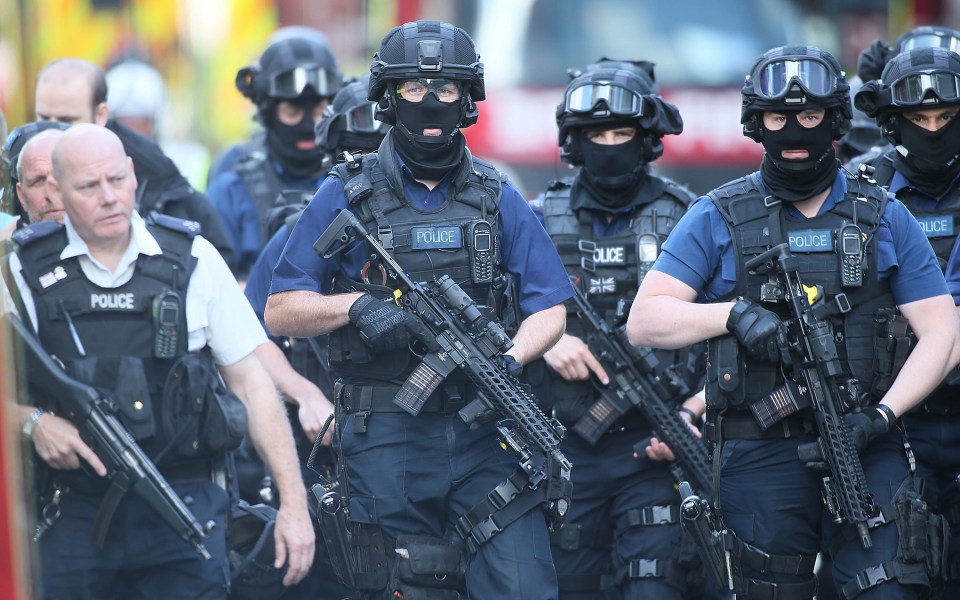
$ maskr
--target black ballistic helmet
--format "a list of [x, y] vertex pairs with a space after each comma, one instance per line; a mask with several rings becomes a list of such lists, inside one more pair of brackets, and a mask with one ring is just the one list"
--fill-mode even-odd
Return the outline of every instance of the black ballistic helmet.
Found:
[[758, 142], [762, 139], [761, 116], [764, 111], [801, 110], [811, 107], [831, 109], [834, 140], [838, 139], [849, 130], [852, 113], [848, 82], [836, 58], [828, 52], [812, 46], [791, 46], [775, 48], [763, 54], [754, 64], [741, 89], [742, 98], [741, 119], [744, 135]]
[[375, 55], [370, 68], [371, 73], [368, 100], [379, 103], [378, 119], [392, 125], [396, 124], [395, 88], [398, 83], [405, 80], [425, 78], [456, 80], [464, 86], [465, 93], [461, 96], [461, 128], [474, 124], [479, 116], [475, 103], [485, 99], [483, 67], [473, 41], [463, 29], [440, 21], [423, 20], [415, 22], [410, 22], [394, 28], [383, 38], [380, 49]]
[[316, 143], [325, 155], [334, 155], [344, 151], [372, 151], [378, 148], [389, 128], [387, 124], [375, 118], [377, 104], [367, 99], [370, 75], [365, 75], [361, 78], [344, 85], [327, 108], [323, 119], [315, 125]]
[[268, 100], [293, 100], [301, 98], [332, 98], [341, 85], [341, 76], [335, 59], [329, 47], [318, 37], [297, 36], [283, 38], [270, 44], [255, 63], [238, 71], [235, 83], [238, 90], [260, 107]]
[[647, 61], [621, 61], [602, 58], [582, 69], [568, 69], [571, 79], [566, 88], [563, 102], [557, 106], [556, 115], [559, 143], [563, 160], [573, 165], [581, 165], [583, 160], [579, 146], [581, 129], [625, 126], [636, 127], [639, 135], [644, 136], [644, 162], [651, 162], [663, 154], [662, 135], [680, 132], [673, 123], [679, 123], [682, 131], [682, 121], [676, 108], [659, 99], [654, 73], [654, 64]]
[[895, 55], [917, 48], [936, 47], [960, 53], [960, 31], [940, 26], [921, 26], [907, 31], [897, 38], [892, 45], [888, 46], [880, 40], [876, 40], [860, 54], [858, 61], [857, 74], [865, 82], [880, 79], [885, 66]]
[[28, 141], [43, 131], [53, 129], [64, 131], [70, 127], [64, 123], [49, 121], [37, 121], [25, 124], [12, 130], [8, 136], [2, 148], [3, 164], [4, 170], [7, 174], [12, 185], [18, 182], [16, 170], [19, 156], [23, 148]]
[[867, 115], [876, 119], [884, 136], [894, 144], [900, 144], [898, 115], [904, 112], [960, 105], [960, 56], [955, 52], [938, 47], [921, 47], [900, 53], [888, 62], [884, 69], [880, 80], [864, 84], [854, 98], [855, 105]]
[[282, 583], [286, 568], [278, 569], [273, 566], [276, 556], [275, 551], [274, 532], [277, 515], [277, 509], [265, 504], [250, 505], [242, 500], [234, 507], [228, 531], [231, 589], [230, 600], [277, 600], [286, 590]]

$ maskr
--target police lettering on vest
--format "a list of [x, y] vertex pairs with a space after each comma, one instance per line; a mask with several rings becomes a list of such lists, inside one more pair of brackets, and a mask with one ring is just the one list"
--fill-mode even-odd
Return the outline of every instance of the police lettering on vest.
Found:
[[90, 297], [91, 304], [90, 305], [91, 309], [101, 308], [110, 309], [135, 310], [134, 293], [113, 293], [91, 294]]
[[622, 245], [615, 247], [598, 247], [594, 252], [594, 260], [596, 264], [600, 265], [621, 266], [626, 265], [625, 249]]
[[826, 229], [811, 229], [809, 230], [790, 231], [788, 236], [790, 249], [796, 252], [829, 252], [833, 251], [832, 232]]
[[923, 231], [928, 238], [950, 237], [954, 236], [954, 224], [952, 216], [946, 215], [941, 216], [918, 216], [917, 219]]
[[412, 249], [417, 250], [440, 249], [457, 249], [462, 247], [462, 234], [459, 227], [451, 226], [416, 226], [411, 228], [412, 239], [411, 244]]

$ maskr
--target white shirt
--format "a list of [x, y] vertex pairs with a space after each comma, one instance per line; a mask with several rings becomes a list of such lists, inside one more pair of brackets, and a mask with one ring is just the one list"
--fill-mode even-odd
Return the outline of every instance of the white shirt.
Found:
[[[252, 352], [258, 345], [268, 340], [252, 308], [217, 250], [204, 238], [196, 236], [190, 254], [199, 259], [189, 281], [186, 294], [186, 318], [188, 333], [188, 351], [196, 351], [206, 346], [210, 347], [216, 364], [223, 366], [233, 364]], [[113, 273], [91, 256], [86, 243], [79, 237], [68, 218], [64, 220], [68, 243], [60, 255], [61, 259], [77, 257], [84, 276], [93, 284], [105, 288], [116, 288], [128, 282], [133, 276], [137, 257], [141, 254], [148, 256], [160, 255], [162, 251], [155, 238], [148, 231], [142, 218], [135, 211], [131, 216], [131, 241]], [[39, 332], [35, 306], [30, 288], [25, 282], [19, 257], [14, 252], [9, 259], [10, 269], [34, 328]]]

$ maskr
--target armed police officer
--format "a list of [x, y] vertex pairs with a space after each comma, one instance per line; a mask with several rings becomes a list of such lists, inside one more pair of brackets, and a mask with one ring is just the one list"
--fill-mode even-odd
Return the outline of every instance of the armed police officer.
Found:
[[[342, 209], [352, 210], [414, 281], [432, 281], [449, 274], [487, 314], [500, 318], [514, 331], [512, 348], [501, 364], [512, 372], [540, 355], [562, 335], [565, 313], [562, 303], [572, 296], [568, 279], [547, 235], [517, 190], [487, 163], [471, 156], [460, 129], [477, 121], [477, 102], [485, 99], [483, 68], [471, 38], [459, 27], [436, 21], [417, 21], [394, 28], [384, 38], [371, 66], [369, 100], [379, 102], [379, 118], [393, 125], [377, 152], [334, 168], [296, 224], [276, 268], [264, 317], [272, 334], [308, 337], [331, 331], [330, 364], [342, 377], [336, 390], [338, 453], [348, 480], [349, 517], [368, 541], [364, 593], [381, 597], [387, 574], [377, 571], [384, 558], [395, 569], [389, 590], [429, 598], [457, 598], [464, 587], [471, 598], [557, 598], [556, 580], [544, 514], [533, 505], [521, 505], [532, 496], [498, 491], [518, 488], [504, 480], [515, 466], [515, 459], [498, 446], [493, 422], [469, 429], [458, 414], [476, 394], [458, 369], [447, 377], [414, 418], [394, 402], [402, 384], [418, 361], [410, 337], [419, 322], [410, 312], [384, 300], [395, 283], [380, 260], [358, 244], [328, 260], [319, 259], [312, 246]], [[450, 539], [460, 539], [453, 526], [464, 527], [474, 551], [466, 563]], [[433, 556], [420, 574], [411, 573], [405, 558]], [[382, 536], [386, 556], [369, 543]]]
[[4, 159], [5, 167], [9, 169], [9, 179], [15, 187], [15, 193], [18, 203], [17, 209], [22, 218], [21, 226], [47, 220], [62, 222], [64, 214], [62, 204], [46, 184], [52, 173], [52, 156], [53, 148], [67, 126], [59, 123], [49, 122], [36, 122], [24, 125], [13, 131], [5, 146]]
[[[553, 182], [541, 199], [544, 222], [570, 275], [575, 275], [592, 308], [615, 330], [623, 326], [640, 280], [654, 262], [660, 246], [695, 196], [678, 184], [650, 173], [650, 164], [663, 154], [662, 136], [682, 132], [680, 112], [657, 94], [652, 63], [602, 59], [575, 73], [556, 112], [563, 160], [581, 168], [577, 176]], [[651, 436], [651, 425], [635, 410], [629, 410], [600, 431], [596, 431], [599, 407], [607, 402], [598, 391], [610, 383], [611, 375], [588, 345], [588, 334], [597, 335], [574, 313], [567, 318], [567, 330], [556, 345], [530, 366], [528, 374], [538, 398], [552, 402], [553, 412], [571, 432], [563, 447], [577, 468], [573, 473], [574, 493], [571, 512], [561, 529], [553, 535], [553, 548], [562, 598], [600, 598], [614, 590], [617, 598], [680, 598], [682, 584], [691, 575], [677, 567], [680, 530], [674, 481], [666, 463], [632, 459], [634, 445]], [[661, 353], [661, 366], [681, 369], [693, 391], [700, 390], [698, 361], [685, 351]], [[703, 411], [702, 402], [693, 415], [698, 417]]]
[[105, 72], [97, 65], [79, 58], [63, 58], [48, 63], [37, 75], [35, 95], [35, 112], [38, 120], [55, 121], [72, 125], [80, 123], [94, 123], [108, 128], [122, 140], [126, 152], [132, 158], [139, 186], [136, 209], [145, 217], [154, 211], [178, 218], [193, 220], [200, 224], [202, 235], [211, 242], [229, 265], [234, 262], [234, 250], [224, 231], [220, 218], [205, 195], [196, 191], [154, 141], [139, 134], [110, 117]]
[[[876, 186], [838, 170], [832, 142], [846, 131], [851, 114], [847, 85], [835, 57], [814, 47], [773, 48], [755, 63], [742, 89], [744, 134], [765, 146], [760, 171], [721, 187], [697, 201], [675, 227], [655, 265], [642, 282], [627, 324], [633, 343], [670, 348], [708, 339], [707, 436], [715, 443], [719, 474], [718, 509], [732, 566], [733, 590], [747, 598], [811, 598], [817, 586], [811, 571], [823, 534], [834, 561], [833, 579], [845, 598], [918, 598], [937, 580], [938, 534], [925, 528], [930, 513], [915, 491], [896, 420], [933, 390], [957, 360], [957, 319], [934, 254], [917, 223], [904, 206]], [[890, 335], [900, 326], [897, 307], [917, 334], [917, 345], [901, 367]], [[823, 522], [821, 484], [832, 510], [848, 521], [841, 526]], [[901, 537], [897, 529], [924, 522]], [[819, 463], [831, 461], [827, 478]]]
[[326, 45], [315, 39], [297, 36], [284, 38], [269, 45], [255, 63], [238, 71], [236, 81], [237, 89], [257, 107], [257, 118], [265, 130], [264, 147], [242, 158], [231, 171], [225, 172], [211, 180], [207, 193], [220, 215], [237, 251], [237, 272], [244, 278], [269, 238], [266, 228], [267, 214], [276, 205], [281, 192], [290, 190], [294, 202], [299, 204], [302, 196], [310, 197], [316, 190], [323, 175], [322, 166], [323, 153], [316, 147], [314, 128], [342, 82], [335, 58]]
[[[314, 539], [290, 434], [270, 381], [252, 352], [265, 336], [215, 248], [196, 234], [197, 224], [161, 216], [148, 226], [134, 210], [137, 181], [120, 139], [106, 128], [83, 124], [66, 131], [54, 149], [51, 185], [66, 211], [65, 224], [48, 221], [31, 225], [15, 235], [16, 253], [10, 256], [18, 313], [38, 337], [45, 350], [60, 359], [70, 375], [101, 390], [115, 403], [118, 418], [201, 523], [213, 522], [204, 543], [212, 558], [203, 560], [139, 497], [123, 496], [109, 522], [95, 520], [108, 487], [105, 465], [81, 438], [76, 424], [60, 416], [56, 398], [36, 398], [37, 408], [22, 406], [18, 415], [45, 468], [40, 469], [43, 516], [39, 552], [44, 598], [125, 598], [129, 597], [226, 598], [229, 585], [224, 531], [228, 500], [224, 477], [225, 453], [235, 446], [244, 425], [277, 478], [283, 500], [275, 529], [276, 567], [288, 563], [284, 583], [290, 585], [303, 577], [312, 562]], [[105, 540], [102, 549], [88, 545], [93, 534]], [[209, 427], [217, 421], [225, 425], [219, 436]], [[220, 372], [232, 392], [225, 389], [216, 372]]]
[[[960, 124], [957, 119], [960, 108], [960, 56], [955, 51], [934, 47], [911, 49], [894, 57], [885, 67], [879, 80], [865, 83], [855, 98], [855, 104], [876, 120], [887, 140], [893, 145], [887, 152], [866, 163], [873, 167], [872, 178], [897, 196], [917, 218], [944, 269], [958, 235], [957, 226], [960, 222], [960, 186], [957, 181], [960, 170]], [[951, 450], [960, 444], [960, 410], [956, 406], [957, 386], [946, 383], [932, 392], [916, 410], [904, 415], [903, 420], [918, 459], [918, 472], [926, 482], [928, 495], [934, 499], [933, 507], [946, 518], [951, 528], [951, 554], [946, 575], [946, 597], [960, 597], [960, 518], [960, 489], [955, 481], [960, 472], [960, 461]]]

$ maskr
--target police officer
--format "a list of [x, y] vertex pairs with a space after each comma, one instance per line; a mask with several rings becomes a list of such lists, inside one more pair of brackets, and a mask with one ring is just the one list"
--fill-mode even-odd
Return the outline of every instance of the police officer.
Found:
[[106, 100], [108, 91], [104, 71], [97, 65], [85, 60], [76, 58], [63, 58], [48, 63], [37, 75], [35, 95], [35, 112], [38, 120], [59, 122], [68, 124], [91, 123], [107, 127], [121, 139], [128, 155], [133, 159], [140, 192], [137, 198], [137, 211], [146, 216], [154, 211], [171, 216], [195, 221], [200, 224], [203, 236], [211, 242], [230, 266], [234, 260], [233, 248], [224, 231], [222, 223], [206, 196], [194, 190], [156, 143], [111, 118]]
[[[561, 304], [572, 296], [566, 274], [544, 230], [517, 190], [487, 163], [471, 156], [460, 129], [477, 121], [477, 102], [484, 99], [483, 67], [470, 37], [460, 28], [438, 21], [415, 21], [387, 32], [371, 66], [369, 100], [379, 102], [379, 118], [393, 125], [377, 152], [332, 171], [296, 224], [276, 268], [264, 317], [272, 334], [306, 337], [331, 331], [330, 363], [342, 377], [336, 395], [338, 414], [335, 440], [348, 480], [350, 521], [373, 538], [382, 536], [393, 579], [389, 589], [426, 598], [455, 598], [463, 586], [472, 598], [557, 598], [557, 587], [544, 514], [535, 507], [507, 520], [498, 500], [511, 499], [492, 492], [517, 465], [497, 444], [493, 422], [469, 430], [457, 413], [474, 395], [457, 370], [442, 383], [415, 418], [392, 402], [418, 358], [408, 349], [409, 331], [415, 316], [385, 301], [393, 284], [384, 268], [358, 244], [334, 258], [321, 261], [312, 246], [340, 210], [349, 209], [387, 244], [404, 270], [416, 281], [430, 281], [449, 273], [477, 303], [505, 317], [515, 310], [520, 320], [505, 366], [513, 371], [542, 354], [562, 334], [565, 312]], [[454, 544], [444, 543], [459, 536], [450, 529], [473, 507], [473, 515], [490, 515], [490, 535], [470, 557], [465, 569]], [[417, 556], [433, 555], [428, 572], [417, 577], [396, 557]], [[473, 252], [472, 231], [493, 232], [493, 252]], [[364, 594], [378, 594], [387, 574], [377, 574]], [[383, 557], [371, 556], [361, 570], [372, 572]], [[508, 299], [508, 278], [512, 281], [518, 301]], [[362, 192], [347, 196], [344, 188]]]
[[[936, 581], [935, 556], [914, 554], [917, 545], [930, 546], [923, 525], [900, 538], [898, 528], [930, 518], [915, 491], [896, 420], [932, 390], [957, 361], [958, 322], [935, 257], [917, 223], [904, 206], [877, 187], [839, 171], [832, 144], [846, 130], [851, 114], [847, 85], [835, 57], [814, 47], [773, 48], [756, 61], [742, 89], [744, 133], [766, 149], [760, 171], [720, 187], [696, 202], [675, 227], [652, 271], [643, 279], [627, 323], [631, 342], [657, 347], [678, 347], [708, 338], [707, 435], [717, 446], [719, 507], [724, 525], [736, 535], [731, 553], [737, 595], [747, 598], [811, 598], [817, 585], [811, 571], [823, 536], [833, 554], [835, 583], [845, 598], [918, 598]], [[822, 523], [821, 474], [798, 459], [798, 447], [817, 439], [810, 412], [781, 361], [789, 340], [784, 320], [792, 314], [784, 302], [774, 302], [781, 287], [767, 275], [748, 272], [744, 265], [751, 258], [785, 242], [796, 257], [804, 286], [822, 286], [824, 308], [817, 312], [833, 329], [841, 375], [860, 382], [859, 409], [842, 417], [861, 457], [866, 484], [883, 516], [871, 524], [872, 546], [866, 550], [850, 524]], [[897, 325], [896, 306], [917, 334], [916, 346], [901, 368], [890, 344], [889, 328]], [[834, 244], [840, 226], [856, 233], [861, 244]], [[864, 269], [841, 271], [846, 258], [861, 259]]]
[[[652, 63], [602, 59], [575, 73], [556, 112], [563, 160], [581, 168], [577, 176], [552, 182], [541, 199], [545, 224], [570, 274], [577, 276], [593, 308], [615, 329], [623, 325], [640, 280], [652, 264], [659, 247], [694, 196], [675, 182], [651, 174], [649, 165], [663, 153], [662, 136], [682, 132], [680, 112], [657, 94]], [[591, 420], [590, 406], [599, 399], [596, 390], [609, 383], [609, 376], [583, 340], [590, 327], [568, 314], [566, 334], [528, 369], [536, 396], [553, 402], [553, 413], [570, 431], [563, 450], [577, 467], [573, 472], [574, 495], [570, 514], [552, 540], [562, 598], [602, 598], [615, 588], [615, 598], [680, 598], [682, 583], [689, 577], [677, 565], [680, 531], [674, 482], [666, 463], [631, 459], [634, 444], [651, 435], [651, 426], [634, 410], [615, 421], [601, 439], [588, 439], [576, 434], [578, 422]], [[663, 364], [688, 369], [686, 352], [664, 353]], [[703, 411], [702, 402], [694, 415], [698, 417]]]
[[20, 225], [47, 220], [63, 221], [63, 207], [46, 184], [52, 173], [52, 149], [67, 126], [63, 124], [52, 122], [34, 122], [19, 127], [10, 134], [4, 146], [4, 164], [18, 201], [17, 211], [22, 217]]
[[[895, 56], [884, 68], [881, 79], [864, 84], [854, 102], [877, 121], [884, 135], [893, 145], [887, 152], [868, 163], [874, 168], [872, 177], [905, 204], [918, 220], [944, 269], [958, 235], [960, 220], [960, 185], [956, 182], [960, 169], [960, 124], [957, 119], [960, 108], [960, 56], [955, 51], [934, 47], [913, 49]], [[956, 386], [944, 384], [930, 394], [920, 407], [904, 416], [903, 420], [918, 459], [918, 471], [925, 481], [935, 509], [947, 518], [952, 530], [946, 597], [960, 597], [960, 552], [955, 544], [960, 542], [960, 491], [955, 480], [960, 473], [960, 462], [950, 450], [960, 444], [960, 410], [955, 406]]]
[[[138, 497], [124, 496], [107, 528], [104, 549], [88, 547], [107, 484], [105, 466], [80, 437], [73, 423], [57, 415], [56, 399], [40, 398], [38, 408], [23, 405], [17, 410], [24, 430], [45, 465], [41, 503], [54, 518], [40, 539], [39, 552], [44, 598], [125, 598], [130, 597], [227, 598], [225, 520], [228, 508], [222, 475], [225, 452], [238, 441], [229, 435], [216, 436], [200, 426], [219, 416], [237, 423], [238, 397], [248, 413], [249, 433], [277, 477], [283, 500], [275, 531], [276, 567], [287, 563], [286, 586], [301, 580], [312, 562], [314, 540], [288, 426], [279, 409], [269, 380], [252, 352], [263, 335], [222, 260], [211, 245], [196, 234], [197, 224], [160, 216], [149, 226], [133, 211], [137, 181], [119, 138], [108, 129], [83, 123], [64, 133], [53, 152], [53, 187], [67, 214], [64, 225], [49, 221], [32, 225], [15, 234], [16, 252], [10, 258], [19, 314], [33, 327], [45, 349], [59, 358], [70, 375], [103, 390], [115, 403], [122, 422], [201, 523], [216, 523], [204, 543], [213, 558], [204, 561]], [[178, 321], [175, 335], [157, 329], [151, 307], [159, 301]], [[213, 367], [217, 367], [236, 397], [220, 385]], [[199, 396], [203, 401], [200, 414], [190, 408]], [[109, 323], [111, 336], [102, 335]]]
[[238, 90], [256, 106], [258, 119], [265, 129], [264, 151], [255, 151], [240, 160], [231, 172], [224, 173], [211, 180], [208, 195], [222, 218], [238, 254], [237, 272], [244, 277], [268, 239], [266, 228], [267, 212], [274, 207], [281, 192], [290, 189], [312, 194], [317, 188], [323, 173], [321, 168], [323, 155], [315, 145], [314, 127], [340, 86], [341, 78], [334, 56], [326, 45], [310, 39], [296, 37], [279, 40], [270, 45], [255, 63], [238, 71], [236, 82]]

